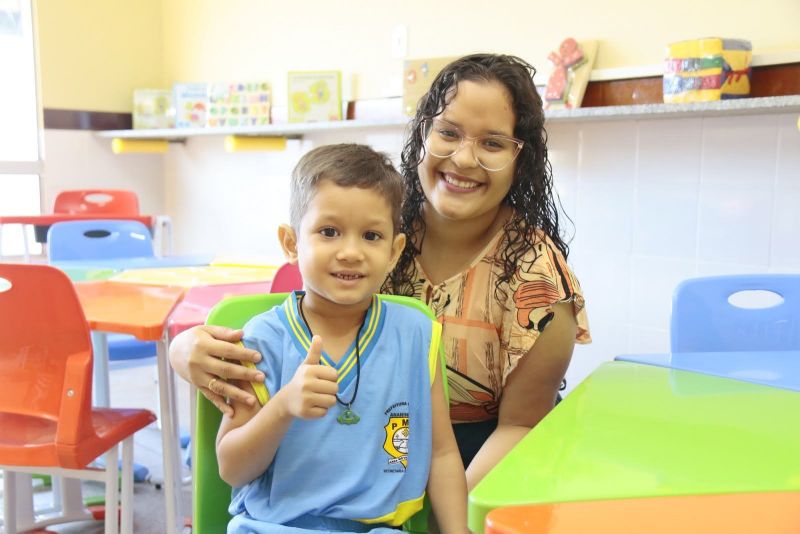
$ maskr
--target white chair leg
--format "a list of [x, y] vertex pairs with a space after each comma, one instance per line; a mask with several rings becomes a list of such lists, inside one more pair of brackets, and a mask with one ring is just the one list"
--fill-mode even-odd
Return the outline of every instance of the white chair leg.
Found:
[[105, 469], [105, 534], [118, 534], [118, 506], [119, 496], [118, 479], [119, 475], [118, 462], [118, 446], [114, 445], [105, 453], [105, 460], [106, 464]]
[[27, 237], [26, 224], [21, 224], [22, 231], [22, 235], [24, 254], [24, 262], [27, 263], [31, 262], [30, 254], [28, 244]]
[[78, 518], [85, 515], [85, 508], [83, 504], [81, 482], [79, 479], [52, 476], [54, 492], [57, 487], [60, 498], [59, 507], [64, 518]]
[[16, 501], [16, 473], [4, 469], [3, 478], [3, 495], [4, 503], [3, 505], [4, 515], [3, 515], [5, 534], [16, 534], [17, 530]]
[[122, 444], [122, 465], [121, 520], [121, 534], [133, 534], [134, 505], [133, 486], [133, 454], [134, 440], [133, 436], [129, 436]]
[[28, 473], [22, 473], [18, 472], [14, 474], [16, 491], [15, 499], [16, 501], [15, 507], [16, 513], [16, 527], [18, 531], [23, 531], [29, 529], [28, 525], [32, 525], [35, 523], [33, 493], [33, 488], [32, 475]]
[[153, 234], [154, 252], [157, 257], [169, 256], [172, 252], [172, 227], [170, 217], [165, 215], [157, 215], [153, 222]]

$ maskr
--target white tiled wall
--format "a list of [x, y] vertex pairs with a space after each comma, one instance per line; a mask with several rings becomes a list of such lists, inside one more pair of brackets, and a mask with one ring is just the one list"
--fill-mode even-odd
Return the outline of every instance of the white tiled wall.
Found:
[[549, 124], [552, 159], [558, 190], [566, 193], [566, 207], [574, 206], [575, 233], [570, 259], [584, 287], [595, 344], [577, 347], [568, 376], [570, 388], [586, 376], [597, 363], [622, 352], [662, 352], [669, 349], [668, 330], [672, 291], [678, 282], [692, 276], [761, 272], [800, 272], [800, 135], [795, 114], [739, 117], [691, 118], [581, 124]]
[[[548, 124], [550, 158], [564, 210], [575, 223], [570, 259], [585, 290], [594, 344], [577, 347], [568, 375], [570, 390], [599, 363], [622, 353], [667, 351], [669, 345], [668, 332], [671, 292], [679, 281], [692, 276], [757, 272], [800, 272], [800, 135], [795, 114], [740, 117], [659, 119], [631, 121]], [[192, 138], [184, 145], [172, 145], [164, 160], [154, 155], [111, 157], [107, 146], [84, 134], [50, 133], [45, 193], [48, 198], [62, 186], [114, 186], [135, 188], [142, 196], [144, 210], [162, 210], [173, 217], [176, 253], [206, 252], [267, 255], [282, 261], [275, 234], [278, 224], [288, 219], [288, 176], [299, 155], [316, 145], [337, 142], [366, 142], [398, 159], [402, 144], [402, 127], [379, 130], [317, 133], [290, 143], [286, 152], [225, 154], [221, 137]], [[565, 229], [574, 228], [565, 218]]]

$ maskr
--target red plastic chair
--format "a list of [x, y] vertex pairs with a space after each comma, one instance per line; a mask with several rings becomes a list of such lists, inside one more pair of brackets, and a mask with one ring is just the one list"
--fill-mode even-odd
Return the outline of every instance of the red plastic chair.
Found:
[[273, 278], [269, 293], [288, 293], [297, 290], [303, 289], [303, 280], [297, 264], [285, 263], [277, 270]]
[[[133, 532], [133, 434], [157, 419], [151, 411], [140, 409], [95, 409], [91, 408], [92, 388], [92, 353], [88, 326], [72, 283], [64, 273], [53, 267], [41, 265], [0, 264], [0, 374], [3, 378], [0, 399], [0, 466], [4, 473], [4, 524], [6, 534], [33, 529], [51, 524], [92, 518], [92, 514], [83, 510], [36, 522], [26, 517], [17, 518], [16, 473], [44, 473], [70, 478], [105, 481], [105, 533], [117, 532], [118, 472], [118, 444], [122, 441], [122, 533]], [[89, 463], [105, 453], [105, 470], [86, 468]], [[20, 510], [32, 510], [32, 502], [20, 502]]]
[[60, 192], [55, 198], [53, 213], [85, 214], [139, 215], [139, 204], [136, 192], [124, 190], [90, 189], [92, 190], [69, 190]]

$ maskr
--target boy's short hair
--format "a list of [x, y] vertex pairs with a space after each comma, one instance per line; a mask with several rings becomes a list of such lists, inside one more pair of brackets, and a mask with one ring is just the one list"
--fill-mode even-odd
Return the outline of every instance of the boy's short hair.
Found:
[[391, 217], [396, 234], [400, 225], [401, 207], [404, 191], [404, 183], [402, 177], [385, 154], [376, 151], [366, 145], [354, 144], [333, 144], [319, 147], [308, 152], [302, 157], [292, 172], [290, 194], [290, 221], [293, 228], [298, 231], [301, 220], [321, 181], [328, 180], [341, 187], [355, 187], [375, 190], [386, 199], [392, 210]]

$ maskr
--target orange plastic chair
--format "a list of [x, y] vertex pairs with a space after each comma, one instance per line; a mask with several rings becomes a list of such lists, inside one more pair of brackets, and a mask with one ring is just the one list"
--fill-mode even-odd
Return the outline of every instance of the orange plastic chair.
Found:
[[[91, 408], [92, 390], [92, 353], [88, 326], [72, 283], [64, 273], [53, 267], [41, 265], [0, 264], [0, 374], [3, 378], [3, 386], [0, 390], [0, 466], [4, 473], [4, 527], [7, 534], [39, 528], [52, 524], [93, 518], [87, 510], [65, 511], [61, 516], [35, 521], [23, 514], [17, 519], [16, 473], [43, 473], [65, 477], [105, 482], [105, 533], [117, 533], [118, 503], [118, 444], [122, 441], [122, 533], [131, 533], [133, 526], [133, 434], [157, 419], [151, 411], [140, 409], [95, 409]], [[89, 463], [105, 453], [105, 469], [86, 468]], [[32, 510], [33, 502], [19, 502], [19, 510]]]
[[277, 270], [273, 278], [269, 293], [288, 293], [297, 290], [303, 289], [303, 280], [297, 264], [285, 263]]
[[90, 189], [92, 190], [69, 190], [60, 192], [55, 199], [53, 213], [85, 214], [139, 215], [139, 204], [136, 192], [124, 190]]

